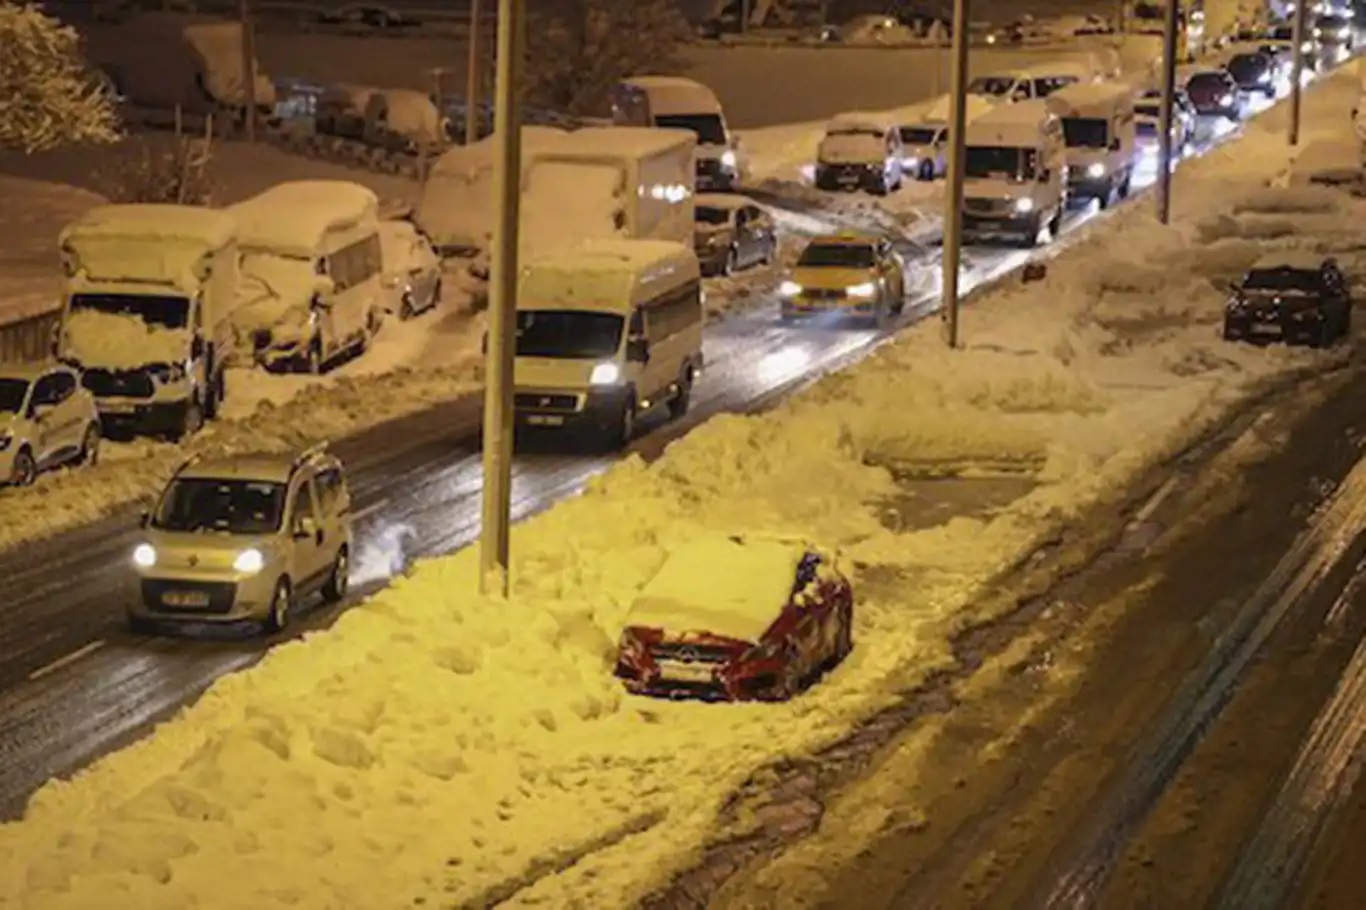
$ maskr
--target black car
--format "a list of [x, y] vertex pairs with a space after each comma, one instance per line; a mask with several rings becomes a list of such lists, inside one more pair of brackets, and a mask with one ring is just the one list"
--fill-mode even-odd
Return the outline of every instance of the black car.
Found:
[[1312, 347], [1326, 347], [1347, 334], [1350, 326], [1352, 302], [1348, 281], [1335, 260], [1313, 254], [1281, 253], [1263, 256], [1231, 291], [1231, 296], [1225, 307], [1223, 337], [1227, 340], [1268, 341], [1281, 340], [1288, 344], [1305, 344]]
[[1185, 86], [1186, 93], [1199, 115], [1224, 117], [1232, 121], [1241, 121], [1244, 111], [1244, 96], [1233, 76], [1223, 70], [1205, 70], [1191, 75]]
[[1277, 92], [1277, 68], [1271, 55], [1259, 51], [1234, 54], [1225, 65], [1225, 69], [1234, 80], [1239, 89], [1248, 93], [1258, 92], [1270, 99], [1275, 99]]
[[363, 3], [352, 3], [333, 10], [322, 11], [319, 15], [319, 21], [323, 23], [362, 26], [379, 29], [400, 28], [408, 28], [420, 24], [413, 17], [397, 10], [377, 4]]

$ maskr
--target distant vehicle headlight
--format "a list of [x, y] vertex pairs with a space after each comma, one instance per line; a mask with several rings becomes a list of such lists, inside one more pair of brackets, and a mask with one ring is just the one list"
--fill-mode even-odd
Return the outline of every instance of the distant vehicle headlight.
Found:
[[1086, 170], [1087, 176], [1091, 178], [1099, 178], [1105, 175], [1106, 169], [1102, 163], [1097, 162], [1089, 165]]
[[135, 547], [133, 551], [132, 558], [135, 565], [141, 568], [150, 568], [156, 565], [157, 559], [157, 554], [155, 549], [151, 544], [143, 543]]
[[996, 44], [998, 39], [995, 34], [989, 34], [986, 38], [986, 42], [988, 45], [992, 45]]
[[800, 294], [803, 290], [801, 285], [790, 280], [784, 280], [779, 287], [779, 292], [781, 296], [788, 297], [794, 297]]
[[734, 151], [730, 150], [726, 150], [720, 157], [720, 161], [723, 167], [728, 168], [735, 168], [737, 164], [737, 157]]
[[1232, 94], [1224, 94], [1219, 97], [1219, 103], [1224, 106], [1228, 106], [1233, 104], [1234, 98]]
[[1310, 53], [1314, 50], [1314, 46], [1312, 41], [1305, 41], [1302, 45], [1301, 49], [1302, 53]]
[[616, 384], [620, 380], [621, 374], [620, 366], [613, 362], [604, 362], [595, 364], [590, 375], [590, 385], [599, 386], [604, 386]]
[[865, 282], [848, 287], [846, 290], [847, 295], [851, 297], [863, 299], [869, 299], [877, 295], [877, 285], [873, 282]]
[[249, 548], [239, 553], [233, 563], [234, 571], [246, 574], [257, 574], [264, 568], [265, 562], [264, 554], [259, 549]]
[[920, 159], [915, 156], [908, 156], [903, 159], [903, 167], [914, 168], [918, 166]]
[[1030, 212], [1034, 210], [1035, 206], [1034, 199], [1027, 197], [1015, 200], [1014, 205], [1014, 210], [1021, 214]]

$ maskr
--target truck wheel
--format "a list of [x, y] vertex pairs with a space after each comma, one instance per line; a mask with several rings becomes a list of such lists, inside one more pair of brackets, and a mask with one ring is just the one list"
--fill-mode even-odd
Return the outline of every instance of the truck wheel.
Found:
[[634, 394], [629, 394], [623, 403], [620, 411], [609, 428], [605, 441], [612, 450], [619, 450], [627, 447], [635, 435], [636, 401]]

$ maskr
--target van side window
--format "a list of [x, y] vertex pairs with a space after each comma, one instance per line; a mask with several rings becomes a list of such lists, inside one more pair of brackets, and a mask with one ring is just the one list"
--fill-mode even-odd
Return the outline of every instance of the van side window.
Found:
[[658, 341], [672, 336], [700, 323], [702, 318], [701, 293], [700, 282], [695, 281], [667, 293], [649, 304], [649, 325], [651, 341]]

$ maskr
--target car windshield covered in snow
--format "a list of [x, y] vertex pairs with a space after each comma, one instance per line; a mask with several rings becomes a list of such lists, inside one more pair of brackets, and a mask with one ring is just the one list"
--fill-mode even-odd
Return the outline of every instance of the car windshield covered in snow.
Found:
[[174, 296], [83, 293], [72, 296], [70, 304], [72, 312], [97, 312], [109, 315], [123, 315], [135, 317], [149, 325], [172, 329], [185, 329], [188, 325], [190, 306], [187, 298]]
[[517, 312], [517, 336], [516, 355], [526, 357], [581, 359], [610, 357], [618, 351], [624, 326], [623, 316], [609, 313], [563, 310], [535, 310]]
[[179, 478], [171, 483], [151, 521], [152, 528], [174, 532], [220, 532], [234, 534], [257, 534], [275, 532], [280, 526], [284, 510], [285, 486], [280, 483], [208, 478]]
[[1108, 143], [1107, 128], [1107, 121], [1099, 118], [1063, 118], [1063, 124], [1066, 146], [1076, 148], [1104, 148]]
[[698, 143], [704, 145], [724, 145], [727, 141], [726, 133], [720, 114], [679, 114], [677, 115], [656, 115], [655, 120], [656, 126], [660, 128], [689, 130], [696, 134]]
[[968, 89], [969, 93], [980, 95], [1003, 97], [1009, 94], [1016, 87], [1018, 80], [1012, 77], [979, 77], [971, 82]]
[[29, 386], [28, 380], [9, 377], [0, 377], [0, 413], [18, 414], [22, 408]]
[[931, 145], [937, 142], [942, 131], [934, 128], [914, 127], [902, 127], [899, 132], [903, 143], [908, 146], [922, 146]]
[[1019, 181], [1035, 179], [1037, 154], [1033, 149], [973, 146], [966, 149], [965, 160], [965, 176], [969, 178], [985, 179], [1004, 176]]
[[1254, 270], [1248, 274], [1242, 286], [1245, 291], [1262, 291], [1316, 293], [1321, 289], [1320, 271], [1287, 266], [1279, 268]]
[[729, 223], [731, 210], [726, 208], [698, 205], [695, 209], [695, 221], [700, 224], [715, 225], [725, 225]]
[[859, 269], [868, 269], [874, 265], [875, 258], [873, 246], [869, 244], [841, 243], [837, 244], [812, 244], [805, 249], [798, 260], [797, 266], [829, 267]]

